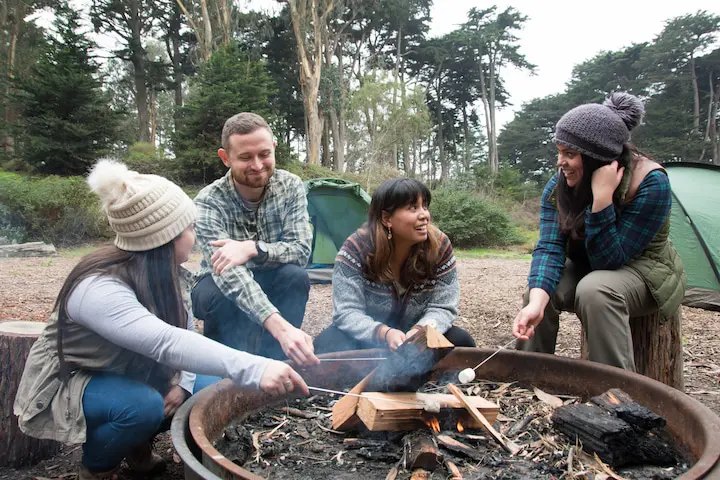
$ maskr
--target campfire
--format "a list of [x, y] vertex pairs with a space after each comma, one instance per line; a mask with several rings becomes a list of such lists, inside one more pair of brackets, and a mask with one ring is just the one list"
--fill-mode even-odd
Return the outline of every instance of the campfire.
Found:
[[[535, 388], [507, 383], [476, 381], [461, 388], [455, 385], [460, 370], [432, 379], [430, 373], [436, 361], [448, 354], [442, 349], [452, 349], [430, 330], [397, 353], [425, 361], [420, 369], [417, 361], [407, 376], [391, 375], [389, 369], [410, 368], [396, 357], [387, 359], [349, 391], [359, 397], [340, 395], [317, 395], [277, 408], [267, 409], [228, 428], [215, 446], [224, 456], [257, 475], [274, 478], [399, 478], [499, 478], [509, 469], [518, 478], [592, 478], [593, 472], [605, 478], [622, 478], [613, 471], [614, 466], [632, 462], [627, 448], [616, 449], [623, 440], [635, 446], [651, 437], [669, 438], [662, 431], [663, 421], [618, 390], [592, 400], [592, 405], [581, 404], [576, 396], [559, 397]], [[601, 409], [604, 420], [612, 410], [619, 416], [641, 419], [631, 428], [638, 436], [632, 440], [622, 428], [614, 433], [604, 429], [601, 435], [580, 437], [581, 431], [595, 432], [590, 426], [596, 409]], [[606, 449], [598, 448], [599, 456], [585, 453], [575, 441], [575, 435], [585, 442], [601, 445], [603, 437], [612, 439]], [[673, 477], [683, 470], [683, 464], [672, 466]], [[662, 455], [676, 455], [668, 444]], [[438, 410], [426, 408], [430, 403], [439, 405]], [[668, 469], [657, 469], [664, 479]], [[566, 426], [559, 429], [554, 424]]]

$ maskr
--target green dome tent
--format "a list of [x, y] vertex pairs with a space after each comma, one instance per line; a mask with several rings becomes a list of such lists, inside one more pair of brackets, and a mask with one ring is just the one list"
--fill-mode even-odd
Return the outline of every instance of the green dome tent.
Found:
[[367, 220], [368, 210], [371, 198], [358, 184], [335, 178], [318, 178], [308, 180], [304, 182], [308, 204], [308, 212], [313, 230], [312, 251], [307, 268], [312, 283], [325, 283], [330, 282], [336, 254], [346, 239]]
[[684, 264], [688, 281], [688, 287], [684, 301], [685, 305], [712, 310], [720, 311], [720, 208], [720, 166], [707, 164], [680, 162], [674, 163], [670, 162], [664, 165], [668, 173], [672, 191], [672, 204], [670, 237]]

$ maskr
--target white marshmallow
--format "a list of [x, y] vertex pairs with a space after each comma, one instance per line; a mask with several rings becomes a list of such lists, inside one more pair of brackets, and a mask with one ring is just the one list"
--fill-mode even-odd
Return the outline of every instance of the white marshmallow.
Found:
[[466, 368], [459, 373], [458, 377], [460, 384], [464, 384], [472, 382], [475, 378], [475, 373], [474, 369], [470, 368]]
[[424, 399], [424, 410], [431, 413], [439, 413], [441, 409], [440, 401], [436, 400], [430, 399], [426, 399], [425, 401]]

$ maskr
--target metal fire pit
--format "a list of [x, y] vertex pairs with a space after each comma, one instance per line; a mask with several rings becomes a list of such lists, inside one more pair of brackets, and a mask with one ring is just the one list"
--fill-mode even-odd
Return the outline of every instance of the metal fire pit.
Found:
[[[592, 362], [556, 356], [506, 350], [501, 352], [479, 372], [479, 377], [498, 382], [514, 381], [531, 384], [549, 392], [577, 395], [584, 399], [600, 394], [611, 388], [621, 388], [639, 402], [665, 418], [670, 432], [678, 443], [692, 457], [692, 467], [678, 479], [720, 479], [720, 418], [702, 404], [679, 391], [643, 376]], [[228, 379], [208, 387], [185, 404], [175, 417], [172, 427], [172, 438], [178, 452], [185, 463], [186, 479], [258, 479], [262, 478], [232, 463], [215, 449], [214, 443], [222, 434], [225, 427], [233, 421], [240, 420], [273, 404], [284, 402], [283, 398], [273, 398], [258, 392], [238, 392]], [[309, 385], [337, 389], [354, 385], [381, 361], [369, 360], [349, 362], [325, 362], [300, 372]], [[440, 375], [474, 366], [495, 351], [484, 348], [455, 348], [453, 352], [436, 365], [435, 371]], [[386, 353], [383, 349], [345, 352], [323, 355], [319, 358], [334, 358], [381, 357]]]

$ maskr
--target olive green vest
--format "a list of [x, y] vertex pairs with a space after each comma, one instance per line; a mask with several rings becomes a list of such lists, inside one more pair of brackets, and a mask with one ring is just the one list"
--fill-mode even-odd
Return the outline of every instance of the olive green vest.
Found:
[[[674, 314], [681, 304], [687, 284], [687, 280], [682, 261], [674, 248], [669, 237], [670, 225], [670, 217], [668, 217], [663, 225], [644, 251], [630, 259], [626, 265], [636, 271], [644, 280], [657, 303], [660, 314], [663, 318], [667, 318]], [[632, 167], [628, 166], [625, 170], [620, 184], [614, 194], [614, 206], [621, 212], [624, 207], [632, 201], [632, 197], [626, 198], [629, 190], [632, 174]], [[551, 200], [555, 205], [555, 191], [551, 196]], [[665, 173], [664, 169], [659, 169]]]

